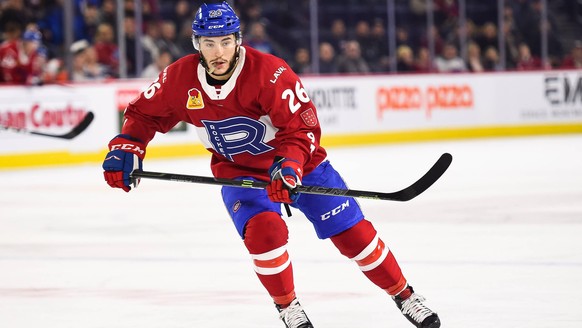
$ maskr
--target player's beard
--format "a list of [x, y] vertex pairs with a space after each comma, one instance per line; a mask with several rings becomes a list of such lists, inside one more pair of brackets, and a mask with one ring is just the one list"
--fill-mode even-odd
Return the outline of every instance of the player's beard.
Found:
[[237, 49], [234, 56], [233, 57], [228, 64], [228, 68], [224, 73], [218, 74], [214, 73], [215, 69], [213, 66], [209, 65], [206, 63], [206, 59], [202, 56], [202, 53], [200, 56], [203, 62], [207, 72], [209, 74], [220, 77], [221, 76], [225, 76], [229, 74], [233, 71], [237, 64], [239, 56], [239, 49]]

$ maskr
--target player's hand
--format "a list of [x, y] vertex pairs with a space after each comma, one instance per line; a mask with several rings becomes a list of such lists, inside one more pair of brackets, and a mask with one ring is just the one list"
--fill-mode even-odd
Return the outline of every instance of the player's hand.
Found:
[[110, 151], [106, 156], [102, 166], [104, 170], [104, 177], [108, 184], [113, 188], [120, 188], [127, 192], [131, 190], [132, 186], [136, 188], [139, 183], [139, 179], [132, 181], [130, 174], [136, 169], [142, 169], [142, 162], [145, 155], [145, 145], [140, 141], [128, 135], [120, 134], [111, 140], [108, 146]]
[[273, 202], [285, 203], [289, 204], [295, 202], [299, 198], [299, 194], [295, 190], [298, 185], [301, 185], [301, 182], [303, 171], [301, 164], [294, 160], [283, 158], [277, 160], [269, 169], [269, 174], [271, 178], [271, 182], [266, 188], [268, 196]]

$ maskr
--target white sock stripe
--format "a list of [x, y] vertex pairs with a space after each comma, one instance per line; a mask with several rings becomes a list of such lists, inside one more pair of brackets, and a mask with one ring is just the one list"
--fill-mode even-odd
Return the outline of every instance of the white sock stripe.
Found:
[[379, 266], [386, 258], [389, 252], [389, 248], [385, 247], [382, 252], [381, 256], [375, 261], [372, 263], [368, 265], [363, 266], [359, 266], [360, 270], [363, 271], [369, 271]]
[[379, 238], [377, 234], [376, 235], [369, 245], [356, 256], [352, 258], [350, 260], [359, 261], [364, 259], [368, 256], [375, 250], [378, 244], [379, 240]]
[[280, 266], [273, 268], [269, 268], [259, 267], [255, 265], [254, 268], [255, 272], [262, 275], [272, 275], [277, 274], [283, 271], [289, 266], [291, 262], [290, 258], [288, 258], [287, 261]]
[[282, 246], [273, 250], [264, 253], [258, 254], [251, 254], [252, 259], [255, 260], [265, 261], [272, 260], [283, 255], [286, 251], [286, 244]]

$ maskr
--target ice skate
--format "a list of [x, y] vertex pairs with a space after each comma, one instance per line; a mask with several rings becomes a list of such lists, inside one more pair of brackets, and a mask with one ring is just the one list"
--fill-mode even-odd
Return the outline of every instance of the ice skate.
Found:
[[287, 328], [313, 328], [313, 326], [297, 299], [294, 299], [287, 308], [282, 308], [278, 305], [276, 305], [279, 315], [280, 319], [284, 322]]
[[422, 296], [415, 293], [412, 287], [408, 286], [405, 290], [393, 298], [403, 315], [418, 328], [440, 328], [440, 320], [436, 312], [434, 312], [426, 306], [424, 304], [425, 298]]

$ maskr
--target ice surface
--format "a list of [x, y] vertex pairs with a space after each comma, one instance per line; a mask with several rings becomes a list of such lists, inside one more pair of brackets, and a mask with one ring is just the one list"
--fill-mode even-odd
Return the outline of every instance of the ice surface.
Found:
[[[100, 164], [84, 166], [0, 172], [0, 327], [23, 328], [62, 328], [282, 327], [272, 303], [253, 272], [250, 259], [223, 207], [219, 192], [221, 187], [144, 179], [138, 189], [129, 193], [110, 189], [103, 181]], [[364, 211], [394, 253], [410, 283], [440, 315], [445, 328], [526, 327], [531, 328], [582, 327], [582, 135], [476, 140], [328, 149], [330, 159], [353, 189], [393, 191], [403, 188], [421, 176], [444, 151], [454, 155], [453, 164], [440, 181], [416, 199], [403, 203], [361, 199]], [[293, 260], [297, 294], [317, 328], [332, 327], [411, 327], [386, 294], [370, 283], [353, 263], [341, 256], [329, 241], [319, 241], [307, 220], [297, 210], [287, 221], [290, 231], [289, 250]], [[146, 161], [144, 169], [209, 176], [208, 158], [165, 161]]]

